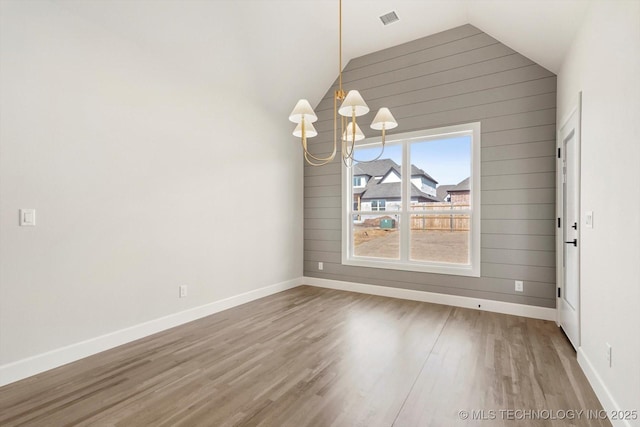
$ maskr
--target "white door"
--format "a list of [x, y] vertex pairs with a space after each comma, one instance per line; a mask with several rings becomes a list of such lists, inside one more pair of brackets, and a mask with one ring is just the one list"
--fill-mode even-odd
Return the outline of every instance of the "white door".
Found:
[[558, 312], [559, 323], [576, 350], [580, 344], [580, 279], [579, 272], [580, 250], [580, 202], [579, 198], [580, 190], [580, 107], [579, 105], [559, 131], [559, 139], [560, 157], [559, 161], [561, 180], [560, 185], [561, 199], [560, 226], [558, 236], [561, 240], [562, 263], [558, 301]]

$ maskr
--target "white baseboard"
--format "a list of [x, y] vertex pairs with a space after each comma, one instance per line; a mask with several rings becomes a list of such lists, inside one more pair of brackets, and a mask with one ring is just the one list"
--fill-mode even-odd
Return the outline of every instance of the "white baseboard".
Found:
[[261, 288], [221, 300], [179, 312], [130, 327], [60, 348], [41, 354], [0, 366], [0, 386], [8, 384], [69, 363], [138, 339], [157, 333], [242, 304], [299, 286], [302, 282], [302, 278], [298, 278]]
[[[594, 367], [587, 355], [586, 355], [581, 347], [577, 351], [577, 358], [578, 362], [600, 402], [607, 413], [611, 413], [615, 411], [619, 411], [621, 408], [616, 402]], [[610, 420], [610, 421], [614, 427], [631, 427], [629, 420]]]
[[326, 288], [404, 299], [425, 302], [454, 306], [533, 318], [556, 321], [556, 309], [512, 303], [445, 294], [420, 291], [366, 284], [309, 277], [304, 276], [302, 283], [307, 285]]

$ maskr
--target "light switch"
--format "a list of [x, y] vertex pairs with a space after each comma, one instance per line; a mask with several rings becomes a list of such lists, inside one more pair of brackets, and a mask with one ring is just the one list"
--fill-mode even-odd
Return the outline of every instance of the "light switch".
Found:
[[585, 224], [587, 228], [593, 228], [593, 211], [587, 211], [585, 214]]
[[35, 226], [36, 224], [36, 213], [35, 209], [20, 209], [19, 214], [20, 214], [19, 221], [20, 226]]

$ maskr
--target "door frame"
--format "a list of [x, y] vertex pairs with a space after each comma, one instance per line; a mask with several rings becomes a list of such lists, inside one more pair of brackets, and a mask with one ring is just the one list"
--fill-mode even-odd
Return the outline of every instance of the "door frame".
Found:
[[564, 228], [566, 224], [564, 216], [563, 158], [560, 150], [564, 150], [564, 143], [562, 139], [562, 131], [572, 118], [576, 114], [575, 136], [575, 150], [577, 174], [575, 186], [577, 194], [576, 199], [578, 214], [578, 227], [577, 231], [578, 247], [578, 281], [579, 287], [577, 312], [578, 318], [578, 342], [572, 343], [577, 350], [580, 346], [581, 342], [581, 278], [580, 274], [581, 266], [581, 246], [582, 240], [581, 236], [582, 222], [581, 195], [581, 139], [582, 117], [582, 92], [579, 91], [576, 106], [564, 117], [556, 132], [556, 217], [556, 281], [557, 285], [556, 294], [556, 323], [560, 327], [560, 319], [561, 313], [560, 306], [561, 302], [560, 291], [563, 296], [565, 292], [564, 273]]

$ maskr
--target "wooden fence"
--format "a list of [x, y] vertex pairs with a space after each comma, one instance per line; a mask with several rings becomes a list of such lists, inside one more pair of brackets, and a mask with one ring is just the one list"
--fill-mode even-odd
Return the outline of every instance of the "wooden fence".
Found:
[[411, 230], [428, 230], [451, 231], [469, 231], [470, 227], [470, 216], [465, 214], [456, 214], [455, 210], [462, 210], [470, 208], [468, 204], [464, 205], [460, 204], [453, 205], [450, 203], [442, 202], [444, 203], [423, 203], [410, 206], [411, 211], [440, 211], [447, 210], [453, 212], [450, 214], [445, 214], [441, 212], [437, 214], [419, 213], [411, 213]]

